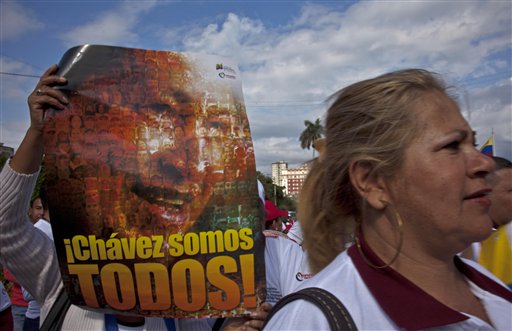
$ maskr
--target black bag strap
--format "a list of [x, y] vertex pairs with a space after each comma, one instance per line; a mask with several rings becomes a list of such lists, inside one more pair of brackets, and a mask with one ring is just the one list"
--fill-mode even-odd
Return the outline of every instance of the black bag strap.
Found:
[[60, 331], [66, 315], [68, 310], [71, 305], [68, 295], [63, 287], [59, 293], [54, 303], [44, 321], [39, 331]]
[[265, 320], [264, 327], [274, 314], [288, 303], [300, 299], [308, 301], [314, 304], [322, 310], [328, 321], [331, 331], [357, 331], [357, 328], [351, 316], [345, 307], [338, 298], [328, 291], [320, 288], [311, 287], [289, 294], [281, 299], [275, 304]]
[[225, 320], [225, 318], [217, 318], [213, 326], [212, 327], [212, 331], [217, 331], [221, 330], [221, 328]]

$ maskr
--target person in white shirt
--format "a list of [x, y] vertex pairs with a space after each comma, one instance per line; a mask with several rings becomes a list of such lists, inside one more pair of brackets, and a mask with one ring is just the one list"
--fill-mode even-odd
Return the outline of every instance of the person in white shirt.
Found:
[[264, 230], [265, 240], [265, 258], [267, 286], [267, 293], [266, 302], [273, 305], [284, 296], [293, 292], [304, 282], [313, 276], [309, 269], [307, 255], [303, 247], [282, 232], [270, 230]]
[[[329, 291], [342, 302], [359, 330], [512, 330], [512, 292], [492, 274], [474, 262], [462, 259], [456, 255], [474, 242], [483, 240], [492, 233], [493, 223], [489, 216], [491, 185], [489, 178], [494, 169], [494, 162], [475, 148], [474, 132], [463, 117], [455, 100], [437, 74], [421, 69], [407, 69], [389, 73], [350, 85], [333, 95], [325, 120], [325, 140], [319, 157], [314, 160], [300, 194], [298, 212], [304, 234], [304, 244], [314, 276], [298, 288], [317, 287]], [[300, 299], [289, 303], [271, 317], [264, 330], [329, 330], [328, 319], [313, 303]]]
[[[265, 252], [266, 286], [267, 292], [265, 301], [272, 306], [284, 296], [291, 293], [306, 280], [313, 276], [309, 269], [306, 252], [302, 246], [302, 231], [299, 225], [299, 222], [295, 222], [288, 235], [280, 231], [266, 229], [262, 231], [265, 238]], [[273, 204], [266, 203], [264, 188], [262, 183], [258, 180], [258, 191], [261, 202], [265, 205], [265, 220], [272, 221], [281, 214], [287, 214], [287, 211], [280, 210]]]

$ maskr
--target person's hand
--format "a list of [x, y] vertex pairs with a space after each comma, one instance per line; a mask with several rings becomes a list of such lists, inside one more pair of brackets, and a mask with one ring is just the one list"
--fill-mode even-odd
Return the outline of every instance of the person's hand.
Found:
[[264, 322], [270, 311], [272, 307], [272, 305], [268, 303], [263, 303], [256, 311], [252, 312], [250, 316], [245, 318], [231, 318], [226, 321], [222, 327], [222, 331], [233, 331], [237, 330], [242, 331], [257, 331], [262, 330]]
[[250, 317], [251, 319], [245, 322], [243, 326], [242, 330], [247, 331], [258, 330], [262, 330], [265, 321], [269, 313], [272, 308], [272, 305], [266, 302], [265, 302], [255, 311], [251, 313]]
[[63, 92], [62, 92], [52, 87], [57, 86], [67, 85], [67, 79], [53, 74], [57, 73], [58, 65], [51, 65], [41, 77], [33, 92], [28, 96], [28, 104], [30, 111], [30, 118], [31, 120], [30, 129], [37, 131], [37, 132], [42, 133], [44, 122], [44, 114], [49, 108], [53, 108], [61, 110], [65, 108], [68, 103], [68, 101]]

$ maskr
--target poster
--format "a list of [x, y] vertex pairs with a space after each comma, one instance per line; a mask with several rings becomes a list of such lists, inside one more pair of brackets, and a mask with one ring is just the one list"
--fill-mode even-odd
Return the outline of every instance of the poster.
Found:
[[52, 110], [46, 114], [44, 168], [50, 214], [63, 282], [73, 304], [103, 312], [123, 312], [151, 316], [186, 317], [219, 316], [242, 316], [265, 301], [264, 244], [260, 226], [264, 210], [257, 192], [255, 160], [249, 125], [244, 104], [238, 66], [229, 59], [197, 54], [92, 45], [83, 45], [68, 50], [60, 61], [58, 74], [68, 79], [68, 85], [61, 88], [71, 102], [66, 111]]

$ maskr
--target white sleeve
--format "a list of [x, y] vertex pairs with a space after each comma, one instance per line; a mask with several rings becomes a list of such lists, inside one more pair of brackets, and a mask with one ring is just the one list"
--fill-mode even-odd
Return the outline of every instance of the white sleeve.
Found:
[[279, 259], [279, 242], [278, 238], [267, 237], [265, 241], [265, 257], [266, 285], [267, 291], [266, 302], [267, 302], [273, 305], [282, 297], [282, 290], [280, 284], [280, 278], [281, 262]]
[[6, 309], [11, 306], [11, 304], [9, 296], [6, 290], [5, 290], [3, 282], [0, 282], [0, 312]]

